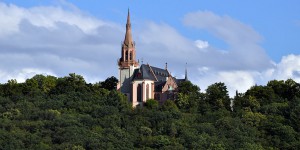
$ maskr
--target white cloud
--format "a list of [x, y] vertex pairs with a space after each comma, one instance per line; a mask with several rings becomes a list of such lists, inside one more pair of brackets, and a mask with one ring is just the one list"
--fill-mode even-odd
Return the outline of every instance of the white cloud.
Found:
[[198, 70], [200, 74], [201, 75], [206, 74], [210, 69], [207, 67], [200, 67], [202, 68], [198, 68]]
[[203, 67], [198, 69], [200, 76], [196, 79], [196, 83], [204, 89], [208, 86], [214, 83], [219, 82], [224, 82], [227, 86], [230, 95], [232, 98], [235, 94], [236, 89], [237, 90], [242, 93], [249, 89], [252, 86], [256, 84], [261, 85], [266, 85], [268, 81], [276, 79], [277, 80], [283, 80], [292, 79], [297, 82], [300, 82], [300, 55], [294, 55], [292, 54], [287, 56], [283, 56], [281, 61], [277, 64], [276, 64], [271, 68], [267, 68], [263, 71], [259, 72], [254, 70], [253, 71], [249, 70], [235, 70], [227, 71], [213, 70], [206, 68], [208, 67]]
[[[73, 72], [86, 76], [88, 81], [99, 81], [118, 72], [114, 69], [106, 69], [115, 67], [119, 52], [119, 42], [123, 37], [123, 29], [118, 25], [114, 23], [100, 20], [89, 15], [84, 14], [74, 6], [70, 7], [64, 3], [63, 6], [44, 6], [28, 8], [23, 8], [12, 4], [8, 5], [4, 3], [0, 2], [0, 56], [1, 60], [0, 69], [0, 74], [2, 74], [1, 82], [5, 82], [11, 78], [15, 78], [21, 81], [25, 81], [25, 78], [30, 77], [35, 73], [49, 73], [59, 76], [65, 76]], [[28, 68], [37, 71], [28, 72]]]
[[202, 29], [207, 29], [218, 37], [225, 41], [229, 44], [233, 46], [239, 44], [237, 43], [247, 44], [247, 43], [251, 44], [259, 42], [263, 39], [262, 38], [254, 29], [247, 25], [242, 23], [241, 22], [230, 17], [225, 15], [221, 16], [217, 15], [212, 12], [208, 11], [197, 11], [199, 12], [190, 13], [185, 16], [184, 21], [186, 25]]
[[[148, 22], [145, 24], [143, 24], [137, 28], [137, 32], [135, 32], [136, 37], [135, 35], [137, 41], [144, 46], [150, 46], [146, 48], [151, 48], [152, 45], [153, 46], [163, 46], [166, 48], [162, 51], [173, 53], [176, 54], [185, 53], [186, 51], [193, 52], [194, 48], [190, 40], [178, 33], [176, 29], [164, 23], [159, 24], [152, 22]], [[161, 55], [161, 49], [158, 49], [152, 48], [153, 49], [151, 53], [154, 51], [154, 52], [158, 51]], [[189, 49], [187, 48], [192, 48], [193, 49]]]
[[261, 71], [266, 68], [272, 66], [270, 59], [265, 52], [263, 48], [258, 44], [263, 40], [262, 36], [251, 27], [245, 24], [226, 15], [220, 16], [209, 11], [198, 11], [185, 15], [184, 20], [184, 24], [190, 27], [197, 29], [209, 31], [212, 34], [223, 41], [227, 44], [229, 48], [225, 50], [225, 54], [223, 50], [217, 49], [221, 54], [220, 56], [216, 56], [219, 54], [213, 54], [215, 55], [208, 58], [216, 57], [219, 62], [217, 62], [223, 64], [222, 68], [226, 67], [239, 70], [243, 69], [257, 69]]
[[277, 64], [276, 67], [275, 71], [273, 73], [273, 77], [274, 79], [278, 79], [285, 80], [291, 78], [298, 82], [300, 82], [300, 55], [297, 55], [291, 54], [287, 56], [283, 56], [280, 63]]
[[242, 23], [227, 16], [219, 16], [211, 12], [197, 12], [185, 15], [184, 22], [187, 26], [208, 31], [227, 43], [229, 48], [227, 49], [220, 49], [212, 43], [208, 44], [208, 41], [204, 41], [200, 40], [194, 41], [183, 36], [172, 27], [163, 23], [159, 24], [151, 22], [139, 28], [137, 36], [137, 43], [140, 43], [137, 47], [138, 56], [139, 55], [143, 57], [151, 58], [150, 64], [155, 65], [162, 66], [166, 60], [169, 64], [169, 70], [173, 71], [173, 75], [177, 76], [181, 76], [184, 71], [183, 65], [188, 61], [189, 67], [189, 78], [200, 86], [203, 92], [207, 86], [216, 82], [224, 82], [228, 87], [231, 97], [237, 89], [240, 92], [244, 92], [249, 88], [255, 84], [265, 83], [266, 75], [273, 76], [271, 70], [276, 66], [266, 54], [264, 50], [260, 45], [262, 38], [256, 31], [249, 26]]
[[[84, 76], [88, 82], [97, 82], [113, 75], [117, 76], [117, 67], [116, 62], [120, 55], [120, 41], [124, 39], [125, 19], [123, 25], [119, 25], [111, 22], [101, 20], [85, 14], [73, 5], [55, 6], [24, 8], [14, 5], [9, 5], [0, 2], [0, 57], [1, 61], [0, 66], [0, 82], [6, 82], [7, 80], [15, 78], [20, 82], [31, 77], [35, 74], [46, 74], [58, 76], [65, 76], [73, 72]], [[196, 41], [182, 35], [172, 26], [165, 23], [146, 22], [145, 24], [139, 23], [133, 26], [133, 37], [136, 41], [137, 59], [143, 58], [144, 62], [159, 67], [164, 68], [165, 62], [168, 62], [168, 69], [175, 76], [181, 77], [184, 72], [186, 61], [188, 64], [188, 71], [189, 79], [198, 84], [204, 91], [207, 86], [217, 82], [225, 82], [232, 97], [237, 89], [240, 92], [244, 92], [250, 87], [255, 84], [265, 84], [268, 80], [275, 79], [282, 79], [293, 78], [300, 83], [300, 56], [296, 55], [292, 55], [284, 56], [280, 62], [276, 64], [269, 58], [260, 44], [263, 38], [252, 27], [232, 18], [228, 16], [221, 16], [208, 11], [201, 11], [187, 14], [184, 18], [184, 22], [187, 27], [191, 27], [197, 30], [205, 30], [214, 35], [221, 40], [228, 44], [228, 49], [219, 49], [212, 41], [196, 40]]]
[[4, 3], [0, 3], [0, 10], [1, 8], [0, 15], [1, 18], [0, 23], [1, 31], [7, 33], [12, 32], [14, 33], [19, 31], [19, 23], [23, 20], [28, 20], [32, 25], [40, 27], [44, 27], [48, 29], [55, 29], [59, 28], [57, 25], [58, 22], [62, 22], [67, 24], [76, 26], [86, 33], [91, 33], [89, 34], [95, 33], [94, 30], [100, 26], [115, 26], [113, 23], [105, 22], [90, 16], [85, 15], [76, 9], [78, 11], [72, 11], [76, 8], [74, 6], [69, 10], [64, 9], [61, 7], [48, 6], [44, 7], [42, 6], [29, 8], [29, 9], [16, 6], [17, 5], [10, 4], [8, 5]]
[[198, 47], [200, 49], [205, 49], [209, 47], [208, 41], [198, 40], [196, 40], [195, 43], [196, 47]]
[[235, 94], [236, 90], [238, 90], [238, 92], [244, 92], [252, 86], [256, 84], [255, 79], [259, 76], [259, 72], [251, 71], [222, 71], [214, 70], [210, 70], [198, 77], [198, 79], [196, 81], [199, 86], [200, 84], [201, 89], [204, 89], [202, 90], [203, 92], [206, 88], [208, 86], [217, 82], [224, 82], [227, 87], [228, 92], [229, 90], [229, 94], [232, 98]]
[[19, 82], [23, 82], [27, 79], [32, 77], [37, 74], [49, 75], [56, 76], [51, 70], [47, 70], [34, 68], [24, 68], [20, 70], [16, 70], [8, 72], [1, 70], [0, 71], [0, 82], [4, 83], [11, 79], [15, 79]]
[[[184, 64], [187, 62], [195, 67], [206, 66], [216, 69], [233, 70], [241, 70], [245, 69], [249, 70], [253, 69], [257, 69], [261, 71], [265, 68], [272, 66], [271, 61], [267, 56], [262, 48], [255, 43], [249, 44], [247, 48], [233, 49], [223, 50], [225, 49], [219, 49], [214, 46], [203, 47], [203, 49], [199, 50], [194, 41], [183, 36], [179, 33], [172, 27], [168, 25], [163, 23], [159, 24], [151, 22], [144, 25], [140, 26], [135, 34], [137, 45], [137, 57], [142, 58], [148, 62], [150, 61], [144, 58], [151, 58], [152, 62], [163, 64], [167, 62], [176, 66]], [[237, 45], [243, 45], [243, 43], [237, 43]], [[241, 32], [238, 30], [234, 32]]]

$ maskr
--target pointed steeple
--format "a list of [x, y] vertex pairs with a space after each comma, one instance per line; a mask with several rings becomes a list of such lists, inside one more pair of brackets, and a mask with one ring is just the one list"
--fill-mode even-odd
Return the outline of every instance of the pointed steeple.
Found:
[[132, 38], [131, 27], [130, 16], [130, 12], [128, 8], [128, 13], [126, 27], [126, 32], [124, 42], [125, 45], [129, 47], [133, 46], [133, 42]]
[[135, 44], [132, 38], [131, 28], [130, 15], [129, 8], [128, 10], [128, 14], [127, 18], [126, 29], [125, 38], [123, 44], [122, 43], [121, 57], [118, 62], [119, 67], [122, 68], [129, 68], [131, 66], [137, 67], [139, 64], [140, 63], [136, 61], [136, 57]]

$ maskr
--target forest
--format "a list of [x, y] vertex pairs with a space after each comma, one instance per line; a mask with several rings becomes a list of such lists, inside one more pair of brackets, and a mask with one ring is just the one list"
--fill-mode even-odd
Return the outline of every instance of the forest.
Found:
[[0, 150], [7, 150], [30, 149], [45, 150], [59, 149], [64, 150], [123, 149], [166, 149], [170, 150], [193, 149], [228, 150], [226, 149], [273, 150], [282, 149], [291, 150], [300, 148], [300, 84], [291, 79], [285, 80], [273, 80], [264, 85], [255, 85], [243, 93], [237, 93], [233, 98], [229, 97], [226, 85], [221, 82], [212, 84], [203, 91], [197, 86], [188, 81], [180, 83], [177, 98], [173, 100], [168, 100], [162, 105], [158, 105], [157, 100], [149, 99], [143, 107], [132, 108], [124, 95], [115, 90], [117, 79], [109, 76], [105, 81], [93, 84], [87, 83], [81, 75], [72, 73], [64, 77], [58, 77], [42, 75], [36, 75], [23, 83], [19, 83], [13, 79], [0, 85]]

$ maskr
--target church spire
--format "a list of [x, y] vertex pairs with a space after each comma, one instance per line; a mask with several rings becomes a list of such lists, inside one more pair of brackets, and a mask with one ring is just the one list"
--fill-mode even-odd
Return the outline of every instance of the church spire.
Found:
[[135, 44], [133, 40], [132, 39], [131, 26], [130, 17], [130, 13], [128, 8], [128, 14], [127, 18], [126, 29], [125, 38], [123, 44], [122, 43], [121, 57], [118, 62], [119, 67], [122, 68], [129, 68], [131, 66], [137, 67], [140, 64], [136, 61], [136, 57]]
[[132, 38], [131, 27], [130, 16], [130, 12], [128, 8], [128, 13], [126, 27], [126, 32], [124, 42], [125, 45], [129, 47], [133, 46], [133, 42]]

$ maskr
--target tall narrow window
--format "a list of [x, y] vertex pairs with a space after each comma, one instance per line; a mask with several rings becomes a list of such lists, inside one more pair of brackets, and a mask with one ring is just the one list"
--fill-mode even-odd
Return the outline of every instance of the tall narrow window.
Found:
[[149, 84], [147, 84], [146, 87], [146, 98], [148, 101], [149, 97]]
[[126, 51], [125, 58], [126, 62], [128, 59], [128, 51]]
[[137, 100], [138, 102], [142, 102], [142, 88], [140, 84], [138, 84], [137, 89]]
[[130, 56], [129, 60], [132, 60], [132, 52], [130, 52]]

